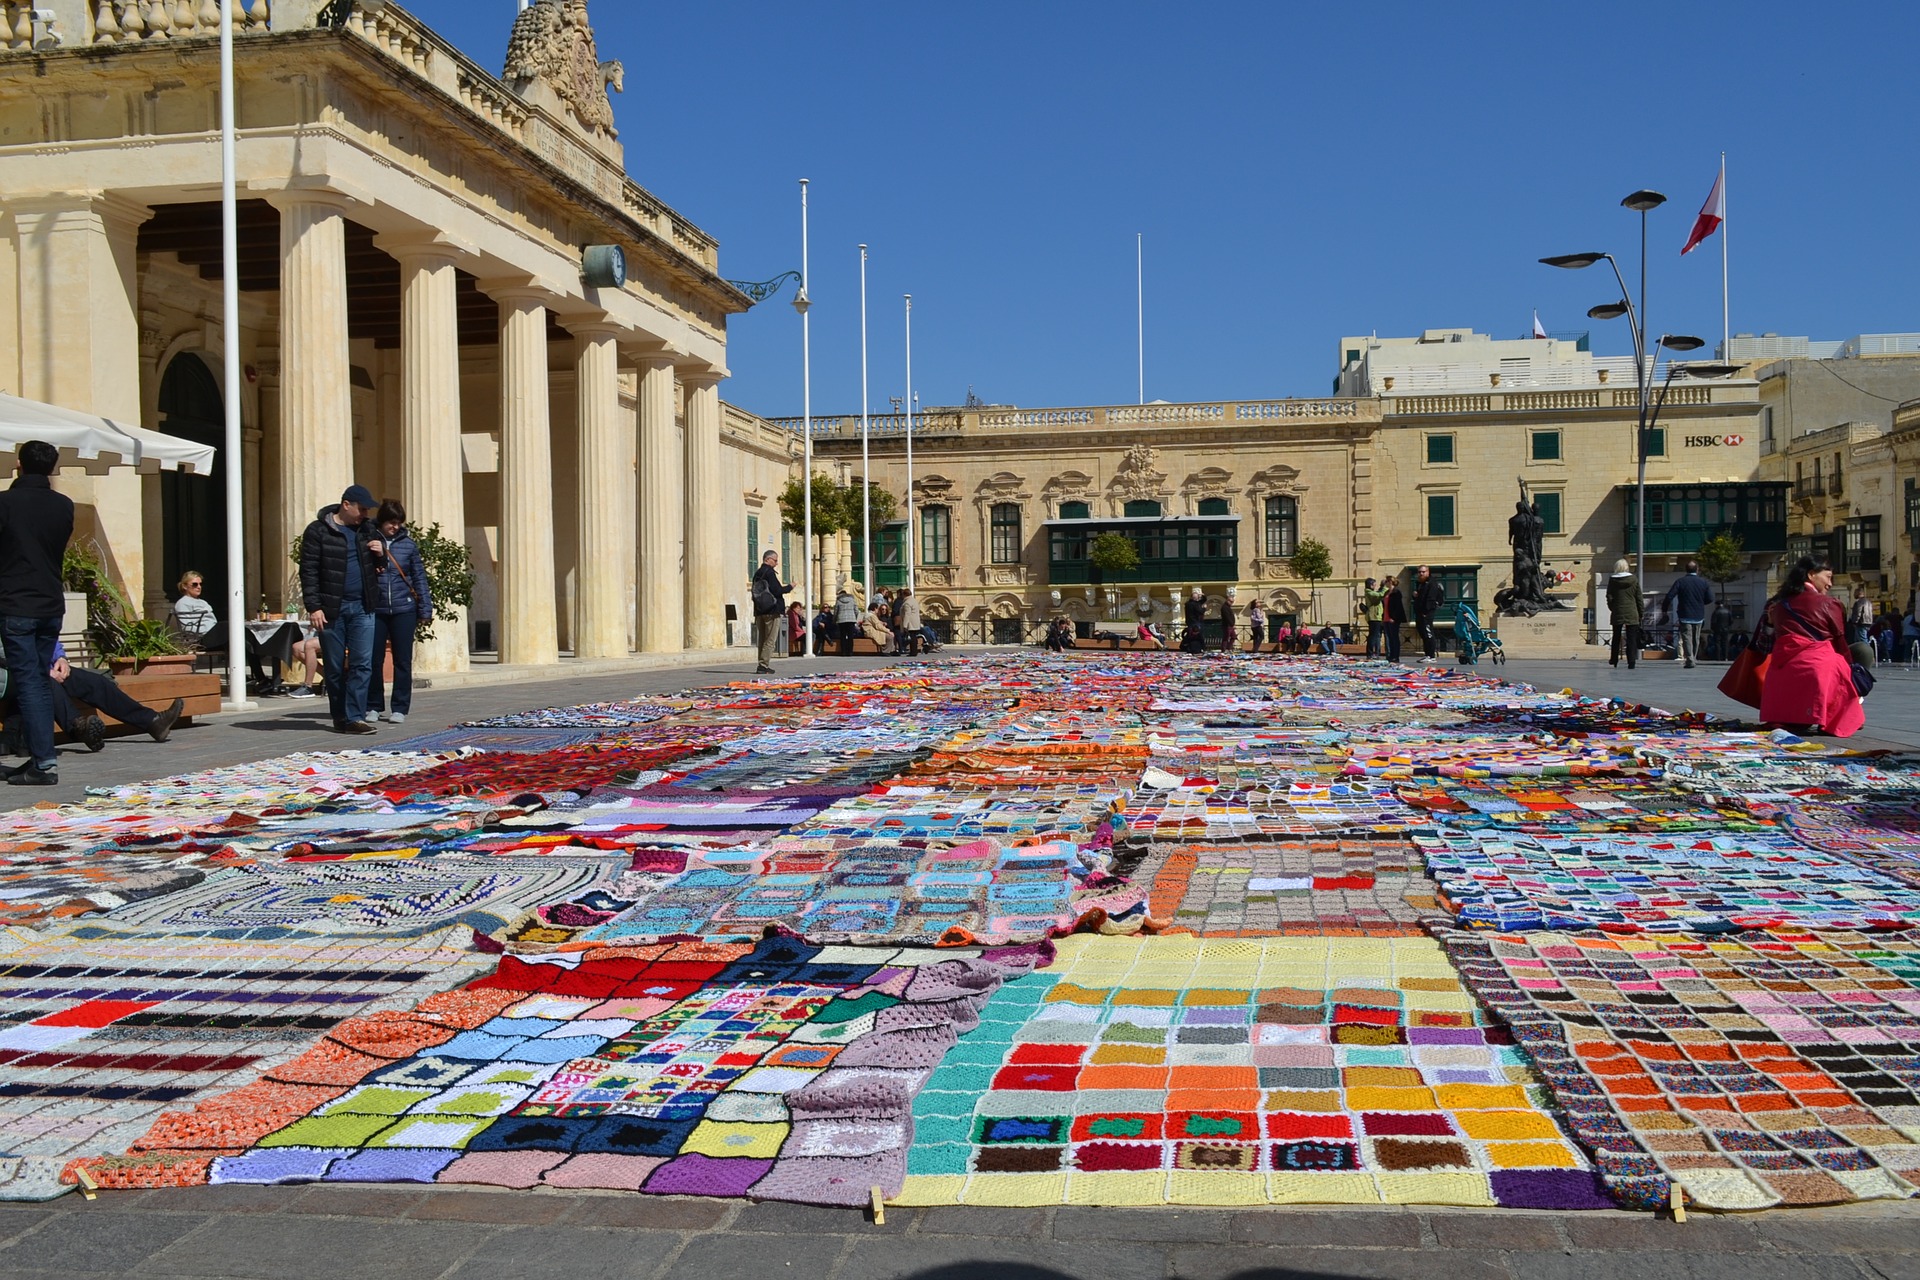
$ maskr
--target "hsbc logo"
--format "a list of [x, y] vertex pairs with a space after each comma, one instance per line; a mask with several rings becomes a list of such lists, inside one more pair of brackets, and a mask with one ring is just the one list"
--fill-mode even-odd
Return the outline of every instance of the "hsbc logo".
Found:
[[1726, 435], [1691, 435], [1684, 438], [1685, 447], [1707, 447], [1726, 446], [1735, 447], [1744, 444], [1744, 436], [1736, 434]]

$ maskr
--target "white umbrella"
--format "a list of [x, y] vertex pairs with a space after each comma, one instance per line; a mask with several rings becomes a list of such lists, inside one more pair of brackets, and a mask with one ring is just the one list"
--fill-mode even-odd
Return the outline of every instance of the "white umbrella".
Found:
[[0, 456], [8, 461], [21, 443], [37, 439], [59, 447], [64, 465], [79, 465], [95, 475], [127, 465], [148, 473], [165, 469], [209, 474], [216, 454], [214, 447], [96, 416], [0, 393]]

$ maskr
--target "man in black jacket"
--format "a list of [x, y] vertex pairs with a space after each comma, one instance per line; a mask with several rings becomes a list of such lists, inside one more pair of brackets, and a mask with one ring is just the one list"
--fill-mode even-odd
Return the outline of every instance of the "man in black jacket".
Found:
[[322, 509], [302, 536], [300, 570], [303, 603], [321, 643], [323, 665], [334, 731], [351, 734], [370, 734], [377, 731], [367, 720], [374, 629], [375, 565], [385, 548], [379, 540], [365, 537], [364, 522], [375, 501], [368, 489], [356, 484], [346, 489], [339, 504]]
[[53, 702], [49, 676], [65, 610], [61, 562], [75, 522], [73, 501], [53, 490], [49, 479], [59, 463], [58, 449], [44, 441], [26, 441], [16, 451], [19, 476], [0, 498], [0, 632], [4, 637], [5, 661], [23, 722], [28, 763], [8, 772], [7, 782], [16, 785], [56, 785], [58, 781], [54, 737]]
[[778, 570], [779, 554], [770, 550], [764, 553], [761, 565], [754, 575], [751, 592], [754, 617], [755, 640], [758, 654], [757, 673], [773, 673], [772, 663], [779, 636], [785, 625], [786, 595], [793, 590], [792, 584], [782, 584]]
[[1432, 578], [1429, 566], [1423, 565], [1418, 568], [1412, 602], [1417, 628], [1422, 640], [1425, 659], [1433, 662], [1437, 656], [1437, 638], [1435, 632], [1435, 619], [1445, 601], [1445, 593], [1440, 583]]

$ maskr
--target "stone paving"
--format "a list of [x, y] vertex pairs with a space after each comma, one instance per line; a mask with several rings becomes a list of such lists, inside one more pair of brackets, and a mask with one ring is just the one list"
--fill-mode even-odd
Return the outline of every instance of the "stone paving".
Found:
[[[326, 1274], [415, 1276], [538, 1275], [565, 1269], [650, 1277], [733, 1274], [779, 1266], [822, 1276], [1156, 1276], [1403, 1275], [1447, 1266], [1475, 1275], [1733, 1275], [1920, 1275], [1911, 1203], [1873, 1201], [1735, 1216], [1692, 1211], [1683, 1225], [1651, 1214], [1596, 1208], [1572, 1214], [1509, 1209], [1495, 1214], [1439, 1205], [1216, 1207], [1153, 1207], [1133, 1200], [1112, 1208], [1049, 1202], [1037, 1183], [1022, 1183], [1035, 1201], [1018, 1207], [953, 1204], [923, 1178], [878, 1226], [863, 1209], [546, 1189], [516, 1192], [431, 1186], [212, 1186], [163, 1190], [109, 1189], [90, 1202], [75, 1194], [39, 1205], [0, 1204], [0, 1274], [271, 1276], [314, 1273], [313, 1258], [329, 1258]], [[1314, 753], [1335, 742], [1375, 741], [1382, 734], [1346, 726], [1334, 735], [1278, 741], [1270, 732], [1283, 724], [1339, 724], [1321, 709], [1339, 700], [1302, 669], [1212, 663], [1203, 682], [1158, 686], [1129, 702], [1124, 674], [1076, 700], [1036, 700], [1029, 690], [953, 739], [951, 725], [928, 723], [926, 744], [949, 771], [963, 752], [1029, 769], [1033, 746], [1081, 770], [1084, 782], [1118, 766], [1133, 779], [1115, 801], [1123, 871], [1138, 887], [1138, 899], [1103, 897], [1110, 939], [1074, 940], [1076, 963], [1097, 965], [1113, 948], [1163, 946], [1148, 935], [1186, 926], [1207, 934], [1265, 934], [1270, 957], [1283, 934], [1350, 934], [1431, 946], [1415, 936], [1447, 924], [1442, 907], [1458, 905], [1402, 857], [1373, 858], [1368, 873], [1348, 885], [1332, 863], [1399, 840], [1372, 809], [1364, 839], [1349, 817], [1314, 827], [1326, 798], [1221, 806], [1200, 796], [1200, 809], [1179, 808], [1202, 754], [1231, 739], [1235, 767], [1203, 766], [1219, 780], [1279, 774], [1297, 778]], [[217, 721], [182, 733], [175, 744], [116, 743], [103, 756], [67, 757], [60, 799], [80, 787], [138, 783], [156, 772], [231, 765], [334, 744], [313, 730], [311, 704], [291, 704], [254, 716]], [[666, 700], [680, 690], [742, 678], [716, 667], [424, 695], [405, 736], [428, 735], [492, 713], [638, 697]], [[1498, 674], [1671, 706], [1696, 703], [1696, 686], [1710, 689], [1717, 672], [1643, 669], [1628, 676], [1595, 663], [1515, 663]], [[1591, 735], [1582, 730], [1583, 754], [1568, 761], [1587, 778], [1584, 804], [1634, 775], [1645, 786], [1646, 736], [1686, 734], [1685, 724], [1641, 723], [1638, 764], [1624, 767], [1632, 752], [1599, 769]], [[1920, 725], [1907, 705], [1909, 682], [1894, 674], [1877, 689], [1868, 729], [1886, 746], [1920, 742]], [[1371, 767], [1406, 795], [1416, 795], [1424, 777], [1487, 790], [1469, 749], [1458, 773], [1444, 751], [1406, 775], [1380, 756]], [[1144, 864], [1125, 850], [1127, 831], [1192, 839], [1213, 823], [1190, 867], [1148, 847]], [[1271, 872], [1244, 872], [1234, 844], [1204, 843], [1229, 830], [1278, 843]], [[803, 718], [783, 720], [779, 733], [838, 733], [821, 746], [845, 750], [852, 721]], [[888, 691], [966, 687], [937, 664], [923, 664]], [[826, 661], [811, 668], [829, 674], [828, 696], [842, 698], [861, 670], [890, 663]], [[1098, 806], [1050, 830], [1101, 850]], [[1414, 685], [1416, 698], [1464, 707], [1454, 671], [1436, 685]], [[1542, 696], [1528, 713], [1597, 717], [1596, 705]], [[744, 700], [759, 696], [735, 690], [701, 694], [676, 714]], [[1032, 664], [1000, 658], [978, 667], [995, 687]], [[1471, 742], [1474, 727], [1445, 713], [1431, 737]], [[1315, 881], [1308, 895], [1281, 911], [1275, 885]], [[1263, 719], [1254, 704], [1285, 687], [1286, 713]], [[1551, 759], [1537, 755], [1501, 767], [1515, 780]], [[1050, 983], [1069, 982], [1078, 970], [1055, 963], [1036, 972]], [[1897, 1150], [1873, 1147], [1888, 1169], [1906, 1169]], [[765, 719], [727, 732], [758, 731], [761, 750], [770, 746]], [[1898, 866], [1899, 848], [1876, 850], [1874, 866]], [[1366, 777], [1362, 752], [1348, 757], [1348, 777]], [[1227, 1117], [1216, 1108], [1202, 1133], [1218, 1134]], [[1575, 1123], [1582, 1145], [1606, 1140]], [[1764, 749], [1746, 757], [1762, 769], [1771, 767]], [[829, 808], [813, 829], [835, 831]], [[12, 1053], [0, 1066], [0, 1084], [15, 1068]], [[752, 750], [721, 767], [740, 772]], [[1082, 909], [1095, 900], [1076, 888], [1072, 898]], [[1196, 877], [1207, 878], [1208, 894], [1195, 897]], [[1315, 831], [1338, 838], [1316, 848]], [[944, 819], [912, 818], [937, 830]], [[1536, 1102], [1550, 1096], [1528, 1083]], [[1284, 854], [1289, 838], [1302, 852]], [[1021, 989], [1017, 970], [1007, 990]]]

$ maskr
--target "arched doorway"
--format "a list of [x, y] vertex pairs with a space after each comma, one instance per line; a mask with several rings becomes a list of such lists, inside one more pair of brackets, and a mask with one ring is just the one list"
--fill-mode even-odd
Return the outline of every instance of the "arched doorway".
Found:
[[220, 386], [206, 363], [193, 353], [183, 352], [172, 359], [163, 376], [159, 393], [160, 429], [167, 434], [214, 446], [218, 452], [209, 475], [164, 471], [160, 475], [163, 531], [163, 586], [170, 601], [178, 597], [176, 585], [184, 571], [197, 570], [207, 583], [203, 596], [223, 619], [226, 615], [225, 492], [224, 404]]

